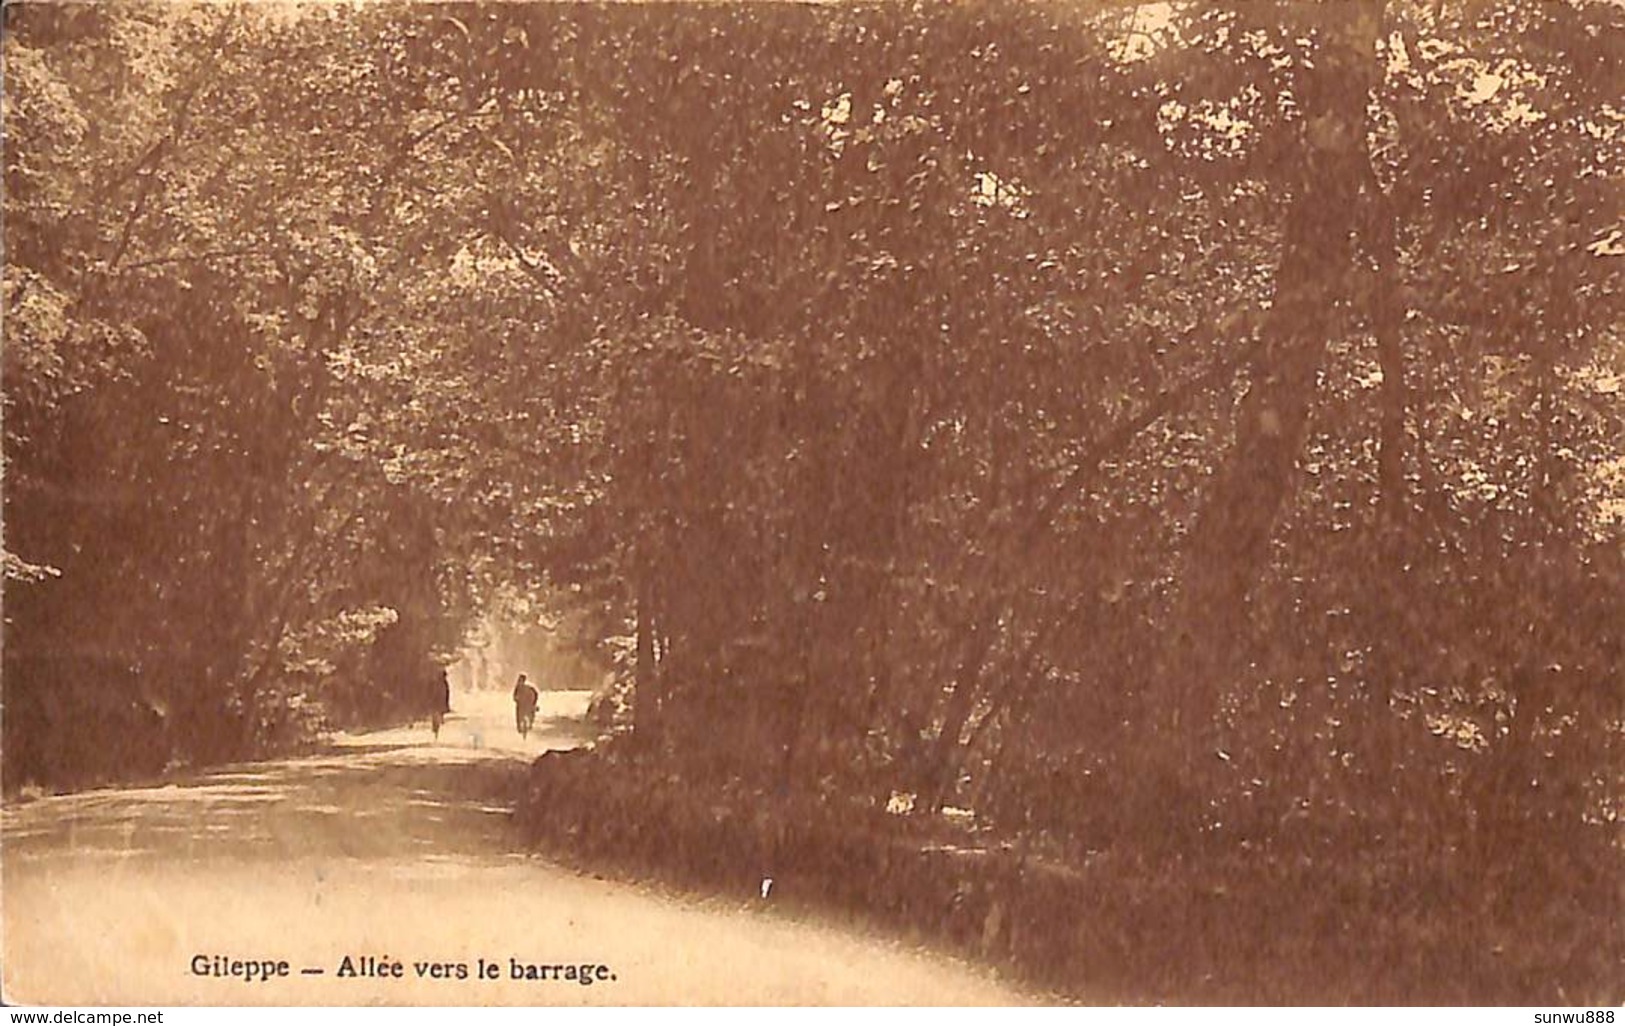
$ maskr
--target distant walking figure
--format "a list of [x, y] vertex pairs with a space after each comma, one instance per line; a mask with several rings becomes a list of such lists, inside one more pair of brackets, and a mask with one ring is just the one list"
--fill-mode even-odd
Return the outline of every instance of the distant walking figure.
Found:
[[434, 738], [438, 740], [438, 734], [446, 716], [450, 710], [450, 689], [448, 672], [443, 668], [440, 672], [437, 680], [433, 684], [431, 692], [431, 725]]
[[516, 726], [521, 737], [526, 737], [533, 725], [539, 700], [539, 692], [528, 683], [526, 675], [520, 673], [513, 691], [516, 715]]

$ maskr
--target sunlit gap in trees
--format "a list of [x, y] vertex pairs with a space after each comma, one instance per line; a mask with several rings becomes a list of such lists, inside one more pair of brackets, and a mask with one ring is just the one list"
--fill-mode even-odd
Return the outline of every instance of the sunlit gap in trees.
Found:
[[521, 672], [546, 690], [600, 690], [608, 669], [608, 657], [585, 644], [573, 629], [574, 619], [530, 605], [506, 608], [483, 616], [465, 633], [463, 645], [454, 655], [447, 668], [453, 685], [459, 691], [508, 688]]

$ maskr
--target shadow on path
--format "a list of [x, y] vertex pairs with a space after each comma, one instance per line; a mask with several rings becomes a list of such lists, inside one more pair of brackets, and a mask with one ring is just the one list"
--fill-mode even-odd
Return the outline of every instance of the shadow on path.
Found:
[[220, 859], [283, 859], [295, 857], [443, 857], [506, 854], [519, 846], [508, 819], [529, 762], [541, 751], [575, 747], [593, 736], [583, 719], [587, 694], [554, 691], [544, 701], [544, 716], [528, 739], [514, 736], [508, 698], [498, 693], [466, 693], [435, 741], [425, 725], [397, 727], [355, 735], [338, 735], [314, 753], [296, 758], [231, 765], [151, 786], [96, 790], [41, 799], [4, 810], [3, 841], [6, 862], [72, 854], [76, 857], [161, 860], [183, 864]]
[[78, 856], [191, 861], [227, 858], [344, 857], [487, 854], [512, 848], [515, 842], [508, 824], [513, 798], [525, 775], [526, 761], [506, 753], [473, 753], [424, 745], [362, 744], [333, 746], [318, 754], [297, 759], [223, 767], [189, 781], [144, 788], [95, 791], [40, 800], [6, 813], [4, 833], [6, 859], [42, 858], [70, 851]]

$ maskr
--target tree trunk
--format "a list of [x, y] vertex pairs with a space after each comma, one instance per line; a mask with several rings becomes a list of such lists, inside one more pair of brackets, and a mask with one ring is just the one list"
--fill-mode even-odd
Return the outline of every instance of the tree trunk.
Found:
[[1190, 539], [1178, 622], [1182, 631], [1153, 699], [1162, 707], [1153, 712], [1170, 736], [1164, 750], [1182, 763], [1185, 778], [1216, 719], [1225, 683], [1239, 664], [1252, 629], [1249, 604], [1255, 584], [1268, 566], [1271, 535], [1296, 486], [1295, 472], [1328, 342], [1342, 320], [1335, 309], [1352, 271], [1360, 189], [1370, 179], [1365, 122], [1366, 103], [1377, 73], [1375, 45], [1382, 19], [1383, 0], [1324, 6], [1324, 43], [1314, 68], [1305, 70], [1295, 89], [1303, 112], [1300, 156], [1290, 182], [1294, 192], [1285, 222], [1274, 302], [1250, 361], [1251, 385], [1238, 410], [1235, 442], [1220, 467]]
[[1405, 428], [1409, 405], [1403, 338], [1405, 302], [1400, 292], [1401, 280], [1393, 205], [1380, 191], [1374, 174], [1367, 178], [1368, 248], [1377, 268], [1367, 302], [1372, 331], [1375, 337], [1381, 374], [1378, 474], [1379, 508], [1386, 538], [1397, 536], [1405, 521], [1406, 495], [1404, 472]]
[[959, 767], [962, 735], [981, 694], [981, 678], [983, 669], [999, 634], [996, 620], [974, 629], [955, 674], [955, 685], [944, 712], [944, 723], [931, 750], [925, 793], [920, 794], [924, 811], [932, 813], [939, 811], [944, 800], [956, 785]]
[[663, 722], [662, 698], [655, 677], [653, 607], [652, 582], [648, 562], [641, 552], [634, 556], [635, 646], [634, 680], [635, 694], [634, 718], [635, 728], [651, 745], [658, 746]]

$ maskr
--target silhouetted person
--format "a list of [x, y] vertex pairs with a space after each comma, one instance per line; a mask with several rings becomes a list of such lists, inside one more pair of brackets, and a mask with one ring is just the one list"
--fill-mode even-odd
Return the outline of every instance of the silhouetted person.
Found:
[[431, 710], [430, 717], [433, 736], [437, 741], [439, 731], [446, 716], [450, 711], [450, 690], [448, 672], [443, 668], [431, 689]]
[[533, 725], [539, 698], [539, 692], [528, 683], [526, 675], [520, 673], [513, 691], [516, 713], [516, 726], [521, 737], [526, 736]]

